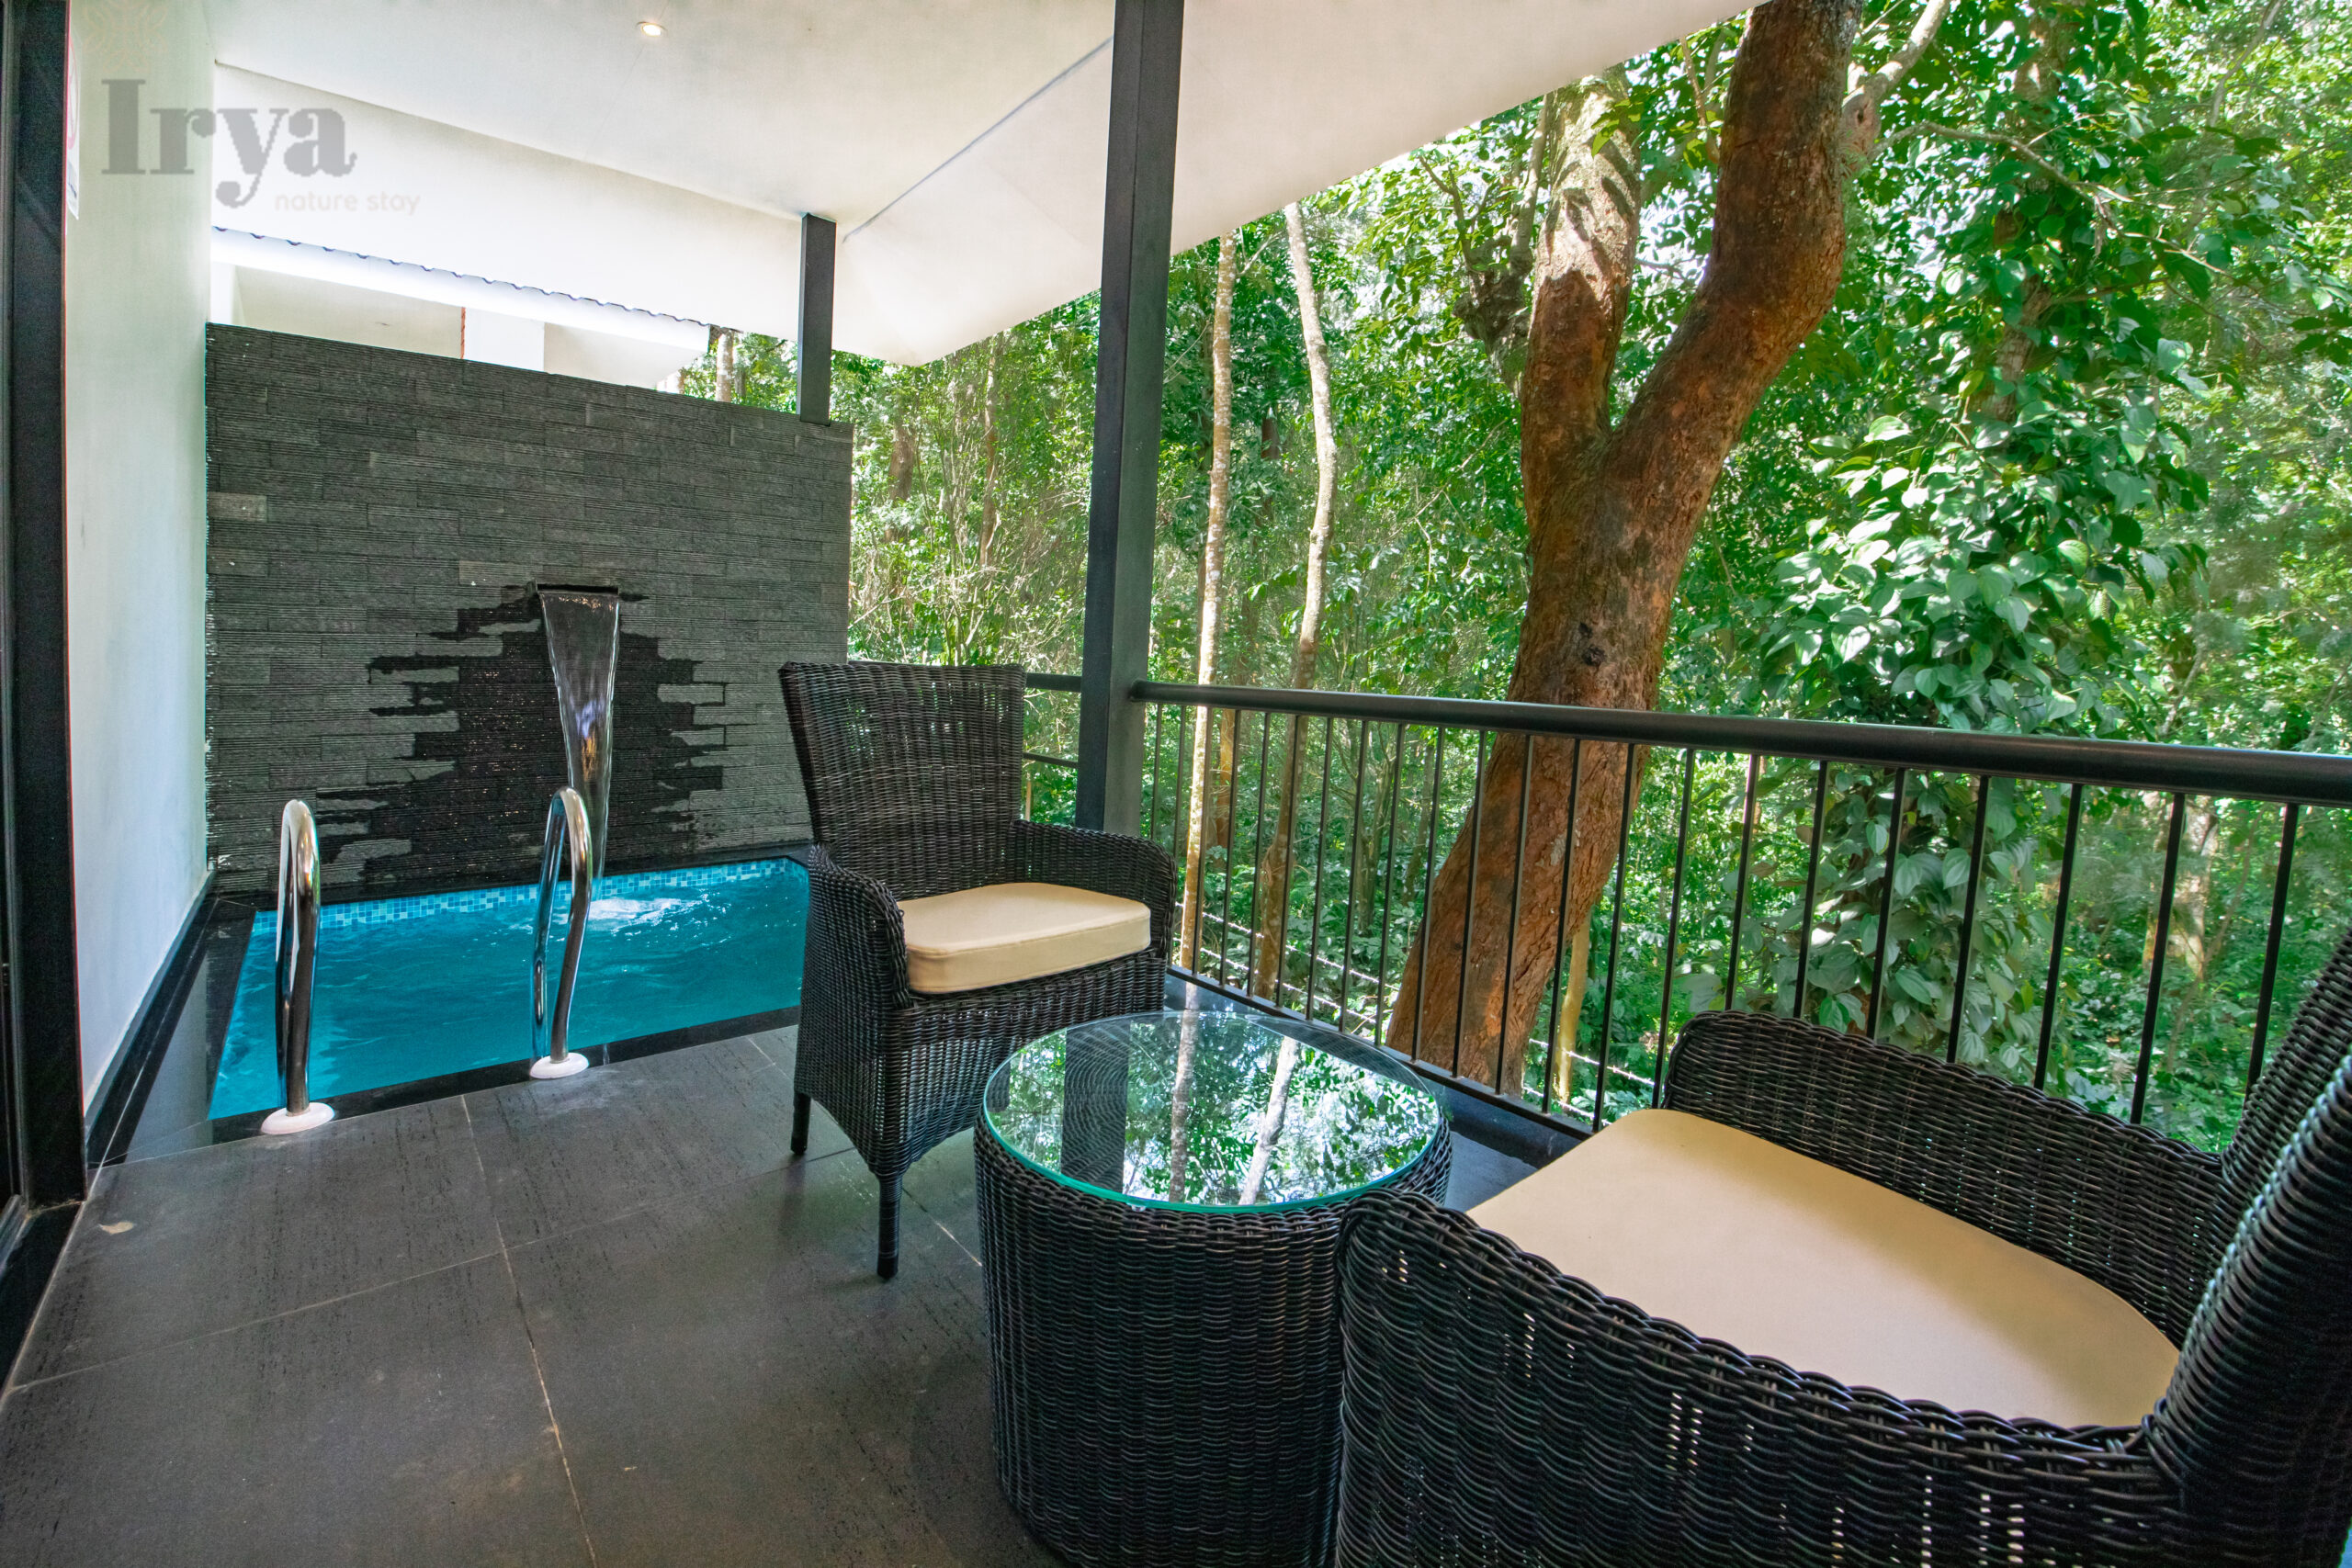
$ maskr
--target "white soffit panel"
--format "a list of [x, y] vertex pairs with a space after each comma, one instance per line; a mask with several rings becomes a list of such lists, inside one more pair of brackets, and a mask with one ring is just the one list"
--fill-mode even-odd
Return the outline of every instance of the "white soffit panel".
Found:
[[[308, 104], [322, 90], [370, 106], [381, 162], [433, 173], [447, 191], [435, 222], [411, 223], [421, 254], [394, 237], [282, 230], [275, 211], [218, 222], [765, 333], [791, 332], [798, 211], [820, 211], [841, 224], [835, 342], [840, 348], [910, 363], [931, 359], [1084, 293], [1098, 284], [1112, 0], [209, 0], [220, 60], [281, 78], [275, 99], [233, 96], [226, 72], [219, 103]], [[1495, 112], [1745, 9], [1723, 0], [1188, 0], [1172, 242], [1181, 250]], [[638, 33], [646, 17], [664, 24], [659, 39]], [[369, 156], [355, 119], [352, 150]]]
[[[1747, 8], [1734, 0], [1187, 0], [1171, 242], [1179, 252], [1473, 122]], [[840, 335], [894, 344], [891, 358], [929, 359], [1086, 292], [1098, 285], [1111, 57], [1107, 40], [920, 185], [844, 237], [839, 272], [864, 286], [838, 305]]]
[[[294, 139], [281, 128], [277, 152], [256, 175], [246, 172], [234, 137], [216, 132], [211, 143], [214, 227], [618, 305], [643, 311], [783, 335], [796, 332], [799, 220], [757, 211], [681, 188], [298, 85], [219, 66], [214, 87], [218, 106], [254, 107], [259, 132], [266, 136], [276, 107], [333, 108], [344, 117], [351, 169], [341, 176], [296, 174], [285, 166], [284, 150]], [[231, 206], [220, 189], [246, 199]], [[240, 265], [270, 265], [240, 255]]]

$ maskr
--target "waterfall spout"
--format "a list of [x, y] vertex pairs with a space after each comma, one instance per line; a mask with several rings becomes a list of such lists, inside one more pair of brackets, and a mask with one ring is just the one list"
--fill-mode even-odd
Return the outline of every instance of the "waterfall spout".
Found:
[[539, 593], [567, 756], [569, 782], [584, 806], [594, 874], [601, 874], [605, 865], [609, 796], [611, 727], [620, 610], [619, 595], [615, 590], [542, 587]]

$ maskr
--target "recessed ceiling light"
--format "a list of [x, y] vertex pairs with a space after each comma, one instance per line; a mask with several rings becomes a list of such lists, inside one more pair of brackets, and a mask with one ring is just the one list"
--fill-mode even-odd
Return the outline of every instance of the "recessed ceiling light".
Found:
[[665, 30], [662, 23], [646, 19], [639, 24], [639, 32], [649, 38], [657, 38], [662, 36]]

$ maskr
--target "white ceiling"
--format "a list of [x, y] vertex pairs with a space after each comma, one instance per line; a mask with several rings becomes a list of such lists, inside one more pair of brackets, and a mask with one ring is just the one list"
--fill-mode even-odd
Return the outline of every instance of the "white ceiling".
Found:
[[[808, 210], [841, 225], [838, 345], [903, 361], [928, 359], [1087, 291], [1097, 283], [1113, 0], [208, 0], [221, 63], [657, 184], [788, 223]], [[1174, 240], [1179, 249], [1360, 172], [1458, 127], [1745, 8], [1727, 0], [1193, 0], [1187, 5]], [[760, 257], [761, 280], [718, 288], [725, 324], [775, 331], [790, 309], [792, 269]], [[503, 267], [529, 264], [540, 274], [498, 280], [584, 293], [566, 269], [573, 237], [528, 262], [528, 243], [496, 246]], [[298, 214], [281, 219], [248, 207], [220, 222], [318, 243], [338, 243]], [[627, 223], [602, 220], [616, 247], [653, 243]], [[613, 303], [686, 314], [673, 299], [627, 298]], [[639, 33], [645, 18], [664, 24], [658, 39]], [[445, 255], [389, 257], [456, 265]]]

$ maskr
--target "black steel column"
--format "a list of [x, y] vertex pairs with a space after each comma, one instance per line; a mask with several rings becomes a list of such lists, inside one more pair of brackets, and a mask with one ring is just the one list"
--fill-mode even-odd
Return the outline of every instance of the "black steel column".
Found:
[[80, 1200], [85, 1191], [68, 709], [65, 570], [62, 244], [64, 91], [67, 7], [62, 4], [9, 3], [0, 46], [0, 138], [8, 202], [0, 264], [6, 428], [0, 479], [0, 593], [5, 593], [5, 700], [0, 700], [0, 815], [5, 815], [6, 1021], [14, 1060], [9, 1099], [21, 1138], [19, 1177], [33, 1210]]
[[1127, 694], [1148, 672], [1152, 562], [1183, 0], [1118, 0], [1114, 41], [1075, 818], [1080, 826], [1134, 834], [1140, 831], [1145, 709]]
[[831, 220], [804, 213], [802, 220], [798, 339], [797, 359], [797, 410], [801, 419], [819, 423], [830, 423], [831, 359], [832, 355], [836, 224]]

